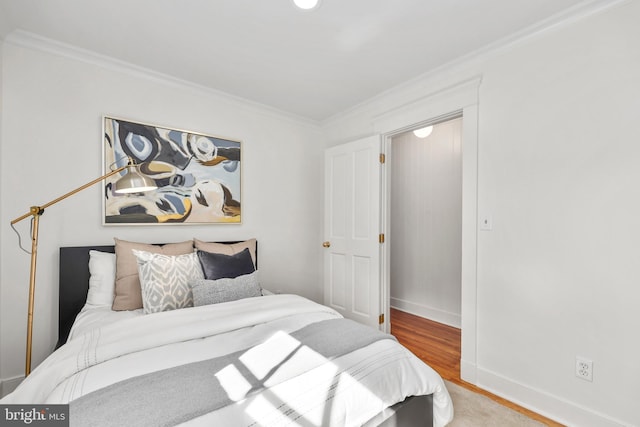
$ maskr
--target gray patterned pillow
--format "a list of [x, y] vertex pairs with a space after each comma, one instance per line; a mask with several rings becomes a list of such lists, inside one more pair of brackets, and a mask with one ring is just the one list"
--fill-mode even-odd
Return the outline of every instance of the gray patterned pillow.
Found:
[[132, 250], [137, 260], [142, 294], [143, 309], [145, 314], [183, 308], [193, 306], [193, 299], [191, 290], [188, 283], [191, 280], [204, 278], [201, 266], [195, 252], [187, 254], [173, 256], [137, 250]]
[[251, 297], [262, 296], [262, 290], [258, 282], [257, 271], [252, 273], [232, 278], [223, 278], [214, 280], [200, 279], [191, 280], [189, 281], [193, 294], [193, 300], [194, 306], [198, 306], [221, 303]]

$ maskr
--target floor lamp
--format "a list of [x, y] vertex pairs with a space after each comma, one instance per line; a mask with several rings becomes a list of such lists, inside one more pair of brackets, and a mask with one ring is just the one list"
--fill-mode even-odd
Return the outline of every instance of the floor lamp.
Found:
[[39, 219], [47, 208], [105, 179], [123, 171], [126, 169], [127, 173], [114, 184], [114, 193], [118, 194], [137, 193], [153, 190], [157, 188], [153, 180], [145, 176], [139, 172], [139, 168], [130, 157], [126, 165], [118, 168], [63, 195], [41, 206], [32, 206], [29, 212], [11, 221], [11, 226], [27, 218], [32, 217], [31, 238], [31, 253], [28, 306], [25, 377], [29, 375], [31, 370], [33, 315], [35, 288], [36, 266], [38, 238]]

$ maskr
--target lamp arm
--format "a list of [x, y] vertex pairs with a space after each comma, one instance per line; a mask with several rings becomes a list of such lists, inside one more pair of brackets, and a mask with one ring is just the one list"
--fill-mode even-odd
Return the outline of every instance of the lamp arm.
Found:
[[73, 190], [63, 195], [40, 206], [32, 206], [29, 212], [11, 221], [12, 225], [25, 219], [32, 216], [42, 215], [45, 209], [97, 183], [126, 169], [128, 165], [125, 166], [122, 166]]
[[11, 226], [29, 217], [33, 217], [33, 222], [31, 236], [31, 250], [30, 271], [27, 324], [26, 352], [25, 369], [25, 377], [29, 375], [31, 371], [32, 341], [33, 323], [33, 316], [35, 292], [36, 265], [38, 240], [39, 220], [45, 209], [109, 177], [126, 169], [130, 165], [128, 164], [112, 171], [69, 192], [41, 206], [32, 206], [29, 212], [11, 221]]

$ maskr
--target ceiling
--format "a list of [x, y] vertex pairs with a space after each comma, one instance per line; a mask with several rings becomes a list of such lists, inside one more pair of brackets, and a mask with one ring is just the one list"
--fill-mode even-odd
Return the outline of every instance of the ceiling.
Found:
[[509, 37], [518, 32], [547, 20], [570, 15], [599, 1], [562, 0], [322, 0], [320, 7], [312, 11], [299, 10], [288, 0], [0, 0], [0, 34], [3, 38], [13, 31], [19, 29], [72, 45], [217, 90], [315, 121], [321, 121], [350, 108], [386, 90]]

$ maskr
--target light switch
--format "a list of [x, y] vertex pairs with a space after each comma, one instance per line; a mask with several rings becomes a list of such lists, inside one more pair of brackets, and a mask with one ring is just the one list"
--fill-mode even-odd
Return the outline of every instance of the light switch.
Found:
[[492, 230], [493, 225], [493, 221], [491, 215], [483, 215], [485, 216], [481, 217], [480, 229], [484, 231], [488, 231]]

